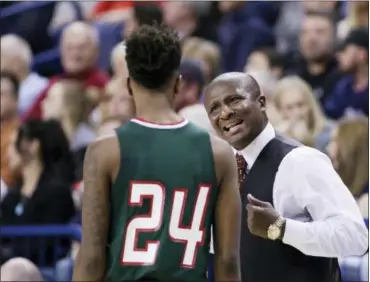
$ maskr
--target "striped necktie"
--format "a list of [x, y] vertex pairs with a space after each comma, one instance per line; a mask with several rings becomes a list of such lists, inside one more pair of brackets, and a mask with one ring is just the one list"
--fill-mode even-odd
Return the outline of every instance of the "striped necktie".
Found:
[[237, 153], [235, 157], [236, 157], [238, 172], [238, 176], [239, 190], [242, 191], [243, 184], [247, 174], [248, 166], [248, 165], [244, 157], [239, 153]]

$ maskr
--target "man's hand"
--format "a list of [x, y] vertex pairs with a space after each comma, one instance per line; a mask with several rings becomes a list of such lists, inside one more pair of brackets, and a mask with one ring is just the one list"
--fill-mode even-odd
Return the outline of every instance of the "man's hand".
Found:
[[263, 238], [267, 238], [267, 231], [270, 225], [276, 222], [279, 217], [279, 214], [273, 207], [269, 202], [264, 202], [255, 198], [250, 194], [248, 194], [248, 202], [247, 207], [248, 215], [247, 222], [249, 230], [253, 235], [259, 236]]

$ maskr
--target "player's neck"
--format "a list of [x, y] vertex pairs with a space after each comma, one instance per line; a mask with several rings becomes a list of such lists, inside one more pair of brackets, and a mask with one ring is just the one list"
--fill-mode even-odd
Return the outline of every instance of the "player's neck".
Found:
[[163, 95], [159, 97], [153, 97], [149, 95], [142, 99], [138, 99], [135, 101], [136, 105], [136, 117], [149, 122], [159, 124], [170, 124], [180, 122], [183, 120], [174, 110], [168, 98]]
[[147, 111], [137, 111], [136, 116], [136, 118], [152, 123], [159, 124], [172, 124], [180, 122], [184, 119], [177, 114], [171, 109], [163, 110], [156, 109], [158, 110], [154, 111], [151, 111], [153, 110]]

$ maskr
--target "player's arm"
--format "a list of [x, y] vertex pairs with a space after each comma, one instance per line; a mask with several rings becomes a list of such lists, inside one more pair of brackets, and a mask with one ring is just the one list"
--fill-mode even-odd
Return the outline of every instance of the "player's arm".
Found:
[[80, 248], [76, 258], [73, 275], [73, 281], [103, 281], [104, 279], [106, 264], [106, 252], [109, 217], [109, 190], [111, 173], [110, 148], [112, 141], [108, 139], [100, 139], [89, 145], [85, 155], [83, 171], [84, 191], [82, 207], [82, 240]]
[[241, 281], [239, 247], [240, 243], [241, 221], [241, 204], [240, 195], [238, 187], [238, 179], [236, 161], [231, 147], [224, 141], [215, 139], [212, 143], [215, 159], [216, 171], [219, 181], [219, 194], [216, 206], [214, 233], [214, 244], [215, 254], [214, 259], [215, 281]]

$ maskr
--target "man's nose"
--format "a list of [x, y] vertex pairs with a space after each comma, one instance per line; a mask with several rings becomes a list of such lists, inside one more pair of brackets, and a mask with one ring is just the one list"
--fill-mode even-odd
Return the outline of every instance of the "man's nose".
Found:
[[225, 105], [223, 105], [220, 116], [221, 119], [229, 119], [234, 113], [234, 112], [229, 106]]

